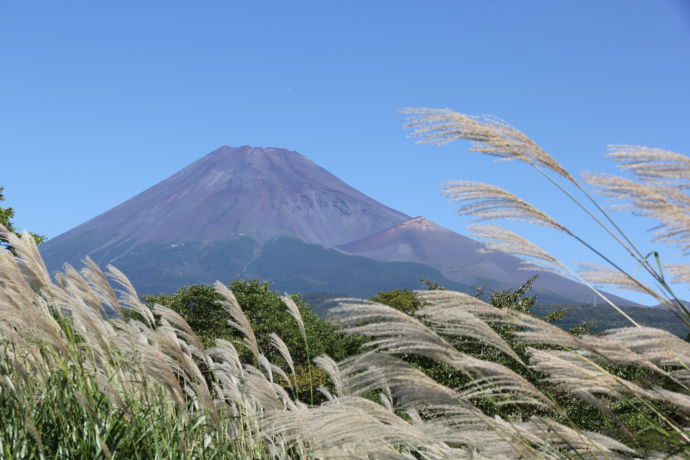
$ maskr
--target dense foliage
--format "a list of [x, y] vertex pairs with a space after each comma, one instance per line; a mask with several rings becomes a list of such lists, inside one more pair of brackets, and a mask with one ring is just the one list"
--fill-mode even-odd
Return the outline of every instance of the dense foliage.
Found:
[[[270, 344], [270, 333], [279, 334], [288, 347], [296, 364], [306, 365], [310, 357], [326, 354], [339, 360], [356, 353], [359, 347], [359, 342], [356, 338], [341, 331], [336, 326], [321, 319], [312, 312], [309, 306], [304, 303], [299, 295], [290, 296], [298, 306], [305, 328], [309, 349], [308, 354], [297, 323], [289, 313], [278, 293], [270, 289], [270, 283], [257, 280], [246, 281], [238, 280], [232, 282], [229, 286], [249, 320], [264, 353], [272, 361], [280, 360], [280, 356]], [[174, 295], [164, 294], [144, 297], [144, 301], [151, 305], [157, 303], [169, 308], [183, 316], [190, 326], [206, 346], [212, 346], [216, 339], [238, 340], [242, 335], [227, 323], [232, 317], [218, 302], [222, 298], [212, 286], [195, 285], [181, 288]]]
[[[288, 389], [295, 387], [296, 397], [307, 398], [310, 402], [314, 402], [316, 387], [327, 383], [324, 373], [312, 365], [311, 358], [321, 355], [327, 355], [337, 360], [356, 354], [363, 342], [363, 338], [346, 334], [334, 325], [316, 316], [298, 294], [290, 296], [299, 310], [306, 335], [306, 342], [301, 335], [297, 321], [289, 312], [278, 293], [270, 289], [270, 283], [253, 280], [249, 281], [235, 280], [229, 286], [246, 315], [257, 338], [260, 349], [270, 362], [286, 364], [281, 354], [271, 343], [271, 334], [277, 334], [288, 347], [296, 370], [294, 375], [290, 376], [290, 382], [283, 382]], [[228, 323], [232, 320], [231, 314], [219, 304], [222, 297], [211, 285], [195, 285], [182, 288], [172, 295], [166, 294], [142, 297], [151, 308], [154, 304], [160, 304], [180, 314], [208, 348], [218, 339], [228, 340], [237, 344], [243, 358], [251, 361], [251, 352], [241, 345], [242, 334]], [[137, 313], [128, 313], [136, 318]]]
[[[632, 446], [666, 451], [675, 450], [680, 438], [669, 438], [668, 433], [659, 432], [658, 427], [666, 417], [674, 418], [673, 406], [664, 405], [654, 410], [646, 410], [606, 398], [594, 405], [559, 389], [548, 382], [547, 376], [540, 372], [536, 372], [500, 350], [471, 340], [461, 339], [452, 342], [458, 350], [474, 357], [503, 365], [524, 377], [557, 404], [562, 411], [557, 420], [562, 423], [571, 423], [583, 430], [597, 431], [619, 439], [623, 438]], [[515, 290], [496, 291], [481, 286], [476, 288], [475, 297], [486, 299], [490, 304], [499, 309], [532, 315], [538, 297], [528, 294], [536, 277], [532, 277]], [[461, 389], [472, 383], [472, 377], [438, 361], [414, 355], [404, 358], [437, 382], [448, 387]], [[479, 398], [472, 401], [488, 415], [512, 419], [527, 419], [533, 416], [547, 416], [543, 410], [531, 406], [505, 405], [499, 398]], [[394, 290], [380, 293], [369, 300], [385, 304], [412, 316], [423, 307], [424, 303], [415, 292], [407, 290]], [[649, 385], [662, 384], [658, 376], [653, 372], [633, 366], [607, 365], [606, 369], [613, 374], [638, 384]], [[523, 362], [529, 362], [528, 347], [516, 340], [514, 333], [521, 329], [514, 326], [489, 322], [490, 326], [500, 335]], [[549, 312], [542, 320], [550, 322], [562, 321], [571, 313], [569, 308]], [[580, 322], [570, 329], [570, 334], [579, 335], [592, 332], [589, 322]], [[445, 289], [435, 282], [424, 280], [429, 290]]]

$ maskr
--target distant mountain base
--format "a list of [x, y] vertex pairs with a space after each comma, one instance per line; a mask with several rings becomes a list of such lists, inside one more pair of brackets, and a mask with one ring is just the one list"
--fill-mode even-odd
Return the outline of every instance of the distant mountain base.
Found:
[[[240, 236], [224, 241], [211, 243], [193, 242], [175, 244], [151, 243], [112, 248], [95, 252], [90, 255], [101, 268], [110, 263], [124, 272], [130, 279], [140, 294], [172, 293], [185, 285], [210, 284], [218, 280], [225, 283], [240, 279], [258, 279], [271, 282], [271, 288], [282, 292], [299, 293], [318, 315], [324, 317], [333, 305], [330, 300], [337, 297], [369, 298], [380, 292], [396, 289], [424, 289], [421, 279], [429, 279], [448, 289], [474, 294], [474, 287], [449, 280], [438, 270], [427, 265], [413, 262], [383, 262], [366, 257], [347, 254], [337, 249], [306, 243], [295, 238], [276, 238], [261, 245], [250, 236]], [[532, 313], [542, 317], [556, 310], [569, 308], [567, 315], [555, 324], [567, 330], [588, 321], [594, 332], [616, 327], [625, 327], [629, 323], [619, 314], [606, 305], [572, 305], [572, 301], [549, 293], [538, 293], [538, 303]], [[666, 330], [684, 338], [690, 333], [690, 329], [665, 308], [635, 307], [623, 307], [624, 311], [641, 324]], [[491, 279], [482, 280], [491, 289]], [[60, 267], [48, 265], [49, 270], [54, 271]], [[67, 260], [76, 266], [81, 265], [75, 260]]]
[[[590, 323], [592, 332], [600, 332], [607, 329], [631, 326], [630, 322], [608, 305], [576, 305], [572, 306], [562, 305], [537, 305], [531, 310], [536, 316], [543, 317], [555, 311], [568, 308], [568, 312], [564, 318], [554, 323], [565, 330], [569, 330], [584, 322]], [[623, 311], [636, 321], [643, 326], [652, 327], [665, 330], [683, 338], [689, 337], [690, 329], [676, 315], [664, 308], [642, 307], [621, 307]]]
[[[97, 251], [89, 256], [101, 267], [111, 263], [126, 274], [140, 294], [172, 293], [185, 285], [210, 284], [218, 280], [225, 283], [240, 279], [270, 281], [272, 289], [291, 293], [338, 292], [345, 296], [367, 298], [375, 295], [381, 291], [396, 289], [420, 289], [424, 287], [420, 279], [431, 279], [448, 288], [465, 292], [472, 292], [471, 287], [447, 279], [438, 270], [422, 264], [409, 262], [383, 262], [360, 256], [348, 255], [339, 250], [307, 243], [294, 238], [277, 238], [260, 245], [248, 235], [224, 241], [207, 244], [199, 242], [191, 242], [175, 244], [147, 243], [132, 246], [115, 257], [112, 251]], [[60, 267], [48, 266], [49, 270], [54, 271]], [[80, 266], [76, 261], [70, 260], [76, 266]]]
[[382, 262], [365, 257], [346, 254], [339, 250], [311, 244], [293, 238], [279, 238], [265, 244], [261, 253], [247, 268], [243, 276], [247, 279], [260, 279], [273, 282], [271, 288], [292, 293], [337, 292], [353, 297], [366, 298], [374, 296], [379, 292], [395, 289], [420, 289], [424, 287], [420, 279], [431, 279], [454, 290], [465, 292], [472, 292], [472, 287], [450, 280], [443, 276], [439, 270], [419, 263], [407, 262]]
[[[553, 323], [565, 330], [570, 330], [584, 323], [591, 325], [591, 332], [596, 333], [609, 329], [632, 326], [629, 322], [617, 312], [607, 305], [576, 305], [544, 303], [537, 303], [530, 311], [538, 317], [543, 317], [558, 310], [567, 309], [567, 313], [563, 319]], [[685, 325], [671, 312], [664, 308], [642, 307], [621, 307], [625, 312], [643, 326], [652, 327], [668, 331], [684, 339], [690, 334], [690, 328]], [[320, 292], [302, 294], [305, 302], [311, 306], [313, 311], [322, 318], [327, 317], [329, 309], [334, 307], [333, 299], [347, 296], [343, 294]]]

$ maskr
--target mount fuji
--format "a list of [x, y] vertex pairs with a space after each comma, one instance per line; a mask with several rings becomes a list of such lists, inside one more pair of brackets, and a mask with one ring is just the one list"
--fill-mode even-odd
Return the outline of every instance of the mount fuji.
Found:
[[[422, 287], [421, 278], [431, 279], [450, 289], [469, 291], [478, 283], [496, 289], [515, 288], [535, 273], [519, 269], [519, 259], [503, 253], [479, 253], [482, 244], [446, 229], [422, 217], [412, 217], [384, 205], [358, 191], [299, 153], [279, 148], [239, 147], [235, 148], [224, 146], [212, 152], [156, 185], [96, 217], [48, 241], [40, 247], [49, 270], [57, 270], [64, 263], [76, 265], [87, 255], [100, 265], [113, 264], [123, 271], [141, 293], [150, 294], [173, 291], [185, 285], [239, 279], [260, 279], [273, 282], [273, 288], [293, 292], [327, 292], [366, 297], [384, 290]], [[587, 287], [554, 274], [541, 272], [533, 290], [544, 301], [563, 303], [590, 303], [593, 294]], [[614, 300], [631, 306], [635, 303], [614, 296]]]

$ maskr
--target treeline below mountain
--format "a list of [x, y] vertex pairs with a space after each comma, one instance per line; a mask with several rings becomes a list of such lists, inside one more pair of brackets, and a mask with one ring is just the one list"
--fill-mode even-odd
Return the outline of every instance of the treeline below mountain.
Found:
[[[536, 301], [530, 312], [538, 317], [543, 318], [558, 312], [565, 312], [552, 323], [565, 330], [570, 330], [584, 325], [592, 333], [597, 333], [609, 329], [624, 327], [630, 327], [630, 323], [616, 311], [607, 305], [582, 304], [578, 305], [554, 304], [541, 304], [538, 297], [535, 297]], [[665, 330], [683, 338], [690, 336], [690, 329], [673, 313], [662, 307], [621, 307], [626, 313], [641, 325]], [[347, 296], [341, 293], [316, 292], [303, 294], [302, 297], [307, 304], [311, 306], [313, 312], [323, 318], [327, 317], [329, 308], [333, 306], [333, 299]]]
[[[557, 311], [568, 310], [563, 318], [555, 321], [554, 324], [566, 330], [571, 329], [583, 323], [589, 324], [591, 333], [596, 333], [608, 329], [623, 327], [629, 327], [631, 324], [615, 310], [607, 305], [571, 305], [573, 306], [537, 304], [532, 309], [532, 313], [539, 317], [544, 317]], [[688, 337], [690, 330], [676, 315], [662, 307], [621, 307], [623, 311], [643, 326], [652, 327], [665, 330], [683, 338]]]

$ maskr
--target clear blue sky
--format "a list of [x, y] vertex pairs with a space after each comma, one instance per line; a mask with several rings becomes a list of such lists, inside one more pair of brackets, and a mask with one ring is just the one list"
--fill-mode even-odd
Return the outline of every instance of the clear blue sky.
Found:
[[[467, 153], [462, 143], [440, 148], [414, 144], [401, 129], [404, 119], [396, 109], [413, 106], [448, 107], [465, 113], [498, 115], [531, 136], [574, 173], [585, 170], [614, 171], [602, 154], [608, 144], [625, 143], [661, 147], [690, 155], [690, 2], [678, 0], [632, 1], [241, 1], [3, 2], [0, 6], [0, 183], [6, 187], [7, 204], [15, 207], [17, 226], [53, 237], [131, 197], [223, 144], [283, 147], [299, 151], [366, 194], [412, 216], [422, 215], [462, 234], [466, 221], [454, 215], [455, 206], [438, 195], [444, 179], [472, 179], [500, 184], [567, 222], [607, 251], [618, 254], [608, 241], [585, 229], [589, 226], [526, 167]], [[566, 261], [590, 259], [581, 249], [547, 232], [513, 226]], [[653, 223], [622, 218], [647, 250], [652, 248], [644, 231]]]

